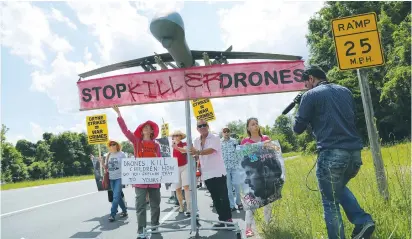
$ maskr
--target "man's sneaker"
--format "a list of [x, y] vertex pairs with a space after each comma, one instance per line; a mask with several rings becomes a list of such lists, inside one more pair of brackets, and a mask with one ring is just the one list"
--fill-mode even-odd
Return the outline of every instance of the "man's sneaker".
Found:
[[226, 224], [222, 223], [217, 223], [213, 225], [213, 228], [221, 228], [226, 226]]
[[111, 222], [114, 222], [115, 220], [116, 219], [112, 216], [110, 216], [108, 220]]
[[375, 226], [374, 222], [367, 222], [367, 223], [359, 225], [355, 225], [355, 227], [352, 233], [351, 239], [369, 239], [374, 231], [375, 230]]
[[120, 217], [123, 218], [124, 218], [128, 216], [128, 213], [126, 212], [122, 212], [121, 214], [120, 212]]

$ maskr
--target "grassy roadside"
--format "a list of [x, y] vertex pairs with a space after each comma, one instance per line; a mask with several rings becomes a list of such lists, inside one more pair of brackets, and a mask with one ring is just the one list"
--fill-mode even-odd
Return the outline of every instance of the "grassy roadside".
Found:
[[29, 187], [45, 185], [62, 183], [69, 182], [79, 181], [83, 180], [94, 179], [94, 175], [85, 175], [83, 176], [77, 176], [58, 178], [53, 178], [42, 180], [28, 181], [13, 183], [1, 185], [1, 191], [7, 190], [14, 189]]
[[[378, 192], [372, 156], [370, 150], [362, 150], [363, 165], [358, 175], [349, 182], [348, 186], [366, 212], [370, 213], [376, 222], [376, 229], [373, 238], [411, 239], [411, 142], [382, 147], [382, 152], [389, 189], [390, 200], [386, 203]], [[312, 170], [306, 183], [306, 177], [316, 161], [316, 155], [306, 155], [285, 161], [286, 171], [286, 182], [282, 192], [283, 198], [274, 203], [272, 221], [269, 225], [265, 225], [262, 214], [263, 210], [259, 209], [255, 217], [262, 238], [303, 239], [311, 238], [315, 239], [327, 238], [326, 229], [323, 217], [323, 210], [320, 193], [316, 191], [311, 191], [307, 188], [306, 184], [312, 189], [317, 190], [317, 182], [315, 174], [316, 168]], [[346, 237], [350, 236], [353, 229], [353, 225], [348, 220], [342, 208], [341, 211], [344, 224]]]

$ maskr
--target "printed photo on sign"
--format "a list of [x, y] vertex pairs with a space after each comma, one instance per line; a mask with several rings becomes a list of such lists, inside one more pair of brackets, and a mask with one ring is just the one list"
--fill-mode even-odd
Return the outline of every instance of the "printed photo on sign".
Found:
[[162, 157], [171, 157], [171, 155], [170, 142], [168, 137], [162, 137], [164, 138], [157, 139], [155, 140], [159, 143], [160, 147], [160, 152]]
[[236, 148], [236, 154], [240, 159], [241, 165], [239, 165], [240, 171], [241, 198], [245, 210], [260, 208], [281, 198], [281, 191], [283, 187], [284, 181], [281, 176], [284, 174], [284, 163], [279, 142], [277, 141], [272, 141], [265, 145], [262, 142], [253, 144], [239, 145]]
[[177, 161], [175, 158], [169, 157], [162, 158], [131, 158], [123, 159], [121, 163], [122, 180], [122, 184], [126, 185], [129, 184], [153, 184], [174, 183], [178, 183], [178, 175], [179, 171]]

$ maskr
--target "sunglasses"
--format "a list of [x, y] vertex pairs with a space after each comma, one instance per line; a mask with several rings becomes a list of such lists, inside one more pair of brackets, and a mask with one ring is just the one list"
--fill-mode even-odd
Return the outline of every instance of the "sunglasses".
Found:
[[199, 128], [203, 128], [208, 126], [208, 124], [201, 124], [196, 126]]
[[180, 135], [172, 135], [172, 137], [178, 137], [182, 135]]
[[117, 146], [117, 144], [110, 144], [110, 146]]
[[227, 130], [223, 130], [223, 133], [229, 133], [231, 131]]

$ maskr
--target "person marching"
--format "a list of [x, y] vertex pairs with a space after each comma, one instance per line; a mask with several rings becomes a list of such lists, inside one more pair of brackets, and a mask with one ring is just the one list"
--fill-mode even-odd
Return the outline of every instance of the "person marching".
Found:
[[[133, 145], [135, 157], [142, 158], [161, 157], [160, 148], [159, 144], [155, 140], [159, 134], [159, 126], [154, 122], [149, 120], [139, 125], [133, 133], [128, 129], [118, 107], [114, 105], [113, 109], [118, 115], [117, 121], [123, 133]], [[138, 239], [146, 237], [140, 236], [143, 232], [143, 230], [146, 226], [146, 196], [148, 193], [151, 212], [151, 226], [159, 226], [160, 208], [161, 195], [160, 192], [160, 184], [136, 184], [132, 186], [135, 188], [136, 200], [136, 211], [138, 223]], [[152, 229], [157, 231], [157, 228]]]
[[185, 213], [186, 216], [190, 216], [191, 208], [191, 204], [189, 186], [189, 176], [188, 171], [189, 169], [187, 163], [187, 155], [186, 151], [187, 143], [181, 141], [186, 138], [185, 134], [179, 130], [173, 132], [172, 136], [173, 144], [173, 157], [177, 158], [178, 162], [179, 172], [179, 182], [174, 185], [176, 193], [180, 208], [178, 212], [183, 213], [184, 211], [183, 196], [182, 191], [182, 187], [184, 188], [186, 205], [187, 205], [187, 209]]
[[[232, 222], [232, 214], [230, 208], [230, 204], [228, 196], [228, 191], [226, 183], [226, 171], [222, 156], [220, 138], [216, 135], [209, 132], [209, 124], [204, 120], [197, 120], [197, 129], [201, 136], [194, 140], [194, 146], [190, 148], [190, 153], [195, 156], [198, 156], [201, 163], [202, 171], [202, 176], [208, 189], [210, 192], [214, 205], [219, 216], [219, 221]], [[225, 227], [226, 223], [217, 223], [212, 227], [218, 228]]]
[[[268, 136], [262, 135], [260, 129], [259, 124], [257, 118], [249, 118], [246, 123], [246, 127], [247, 133], [249, 137], [245, 138], [241, 141], [241, 145], [257, 143], [260, 142], [268, 143], [272, 140]], [[255, 210], [246, 210], [245, 216], [246, 228], [246, 236], [251, 237], [255, 235], [252, 229], [252, 224], [254, 223], [254, 219], [253, 215]], [[273, 204], [271, 203], [264, 206], [264, 216], [266, 223], [269, 223], [271, 218], [272, 212], [272, 208]], [[284, 182], [285, 178], [284, 169], [284, 165], [282, 165], [282, 173], [281, 178]]]
[[238, 158], [235, 154], [236, 146], [238, 144], [236, 140], [230, 137], [230, 129], [226, 126], [222, 131], [223, 136], [221, 140], [222, 149], [222, 153], [225, 166], [227, 173], [227, 181], [228, 195], [230, 203], [231, 210], [234, 211], [236, 210], [234, 196], [235, 196], [232, 190], [232, 186], [235, 190], [236, 198], [236, 204], [238, 209], [242, 211], [243, 207], [241, 201], [239, 179], [239, 171], [240, 163]]
[[111, 140], [108, 143], [109, 152], [106, 157], [105, 161], [103, 165], [106, 171], [107, 169], [109, 173], [109, 180], [113, 195], [113, 199], [112, 204], [109, 220], [111, 222], [115, 221], [115, 217], [117, 212], [118, 205], [122, 210], [122, 214], [121, 212], [120, 217], [126, 217], [128, 216], [126, 207], [121, 195], [122, 190], [121, 175], [121, 163], [123, 158], [126, 158], [126, 156], [121, 150], [121, 145], [117, 141]]

